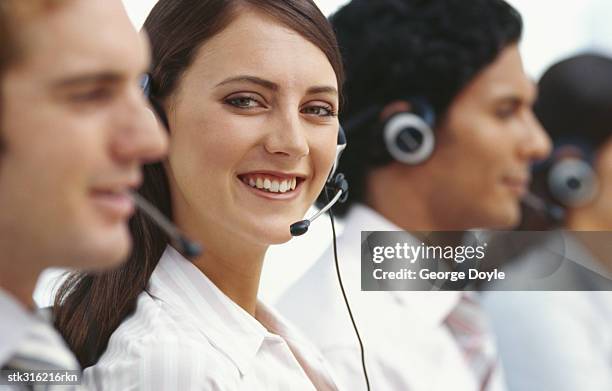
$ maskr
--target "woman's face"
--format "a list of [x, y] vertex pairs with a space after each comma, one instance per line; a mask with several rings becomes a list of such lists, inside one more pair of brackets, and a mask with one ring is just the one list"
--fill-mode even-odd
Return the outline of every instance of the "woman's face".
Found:
[[171, 132], [169, 156], [169, 170], [175, 219], [179, 225], [188, 232], [203, 234], [205, 240], [226, 239], [228, 233], [233, 239], [266, 245], [290, 240], [289, 226], [302, 218], [321, 190], [331, 168], [335, 153], [338, 128], [338, 87], [335, 72], [322, 51], [297, 33], [272, 19], [254, 12], [243, 12], [228, 27], [201, 47], [192, 64], [183, 75], [175, 93], [167, 103]]

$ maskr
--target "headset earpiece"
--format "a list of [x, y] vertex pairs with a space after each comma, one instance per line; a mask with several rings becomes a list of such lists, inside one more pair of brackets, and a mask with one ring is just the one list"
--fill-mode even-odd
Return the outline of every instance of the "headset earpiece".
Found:
[[565, 158], [553, 163], [548, 174], [547, 182], [549, 190], [554, 199], [564, 206], [572, 208], [583, 206], [589, 203], [595, 198], [598, 188], [598, 183], [596, 175], [591, 165], [584, 160], [576, 157]]
[[327, 179], [328, 183], [334, 181], [334, 175], [336, 171], [339, 164], [340, 158], [342, 153], [346, 147], [347, 143], [346, 136], [343, 128], [340, 126], [339, 128], [337, 142], [336, 153], [334, 163]]
[[151, 94], [151, 75], [148, 73], [146, 73], [141, 76], [139, 83], [141, 90], [146, 97], [149, 98]]
[[154, 98], [152, 88], [152, 79], [151, 74], [147, 73], [142, 76], [140, 82], [140, 86], [143, 93], [147, 98], [157, 117], [162, 123], [166, 129], [169, 129], [169, 125], [167, 117], [163, 109], [157, 100]]
[[550, 160], [546, 177], [548, 189], [552, 198], [562, 206], [572, 208], [579, 207], [587, 204], [595, 198], [598, 190], [598, 181], [597, 176], [591, 165], [587, 159], [590, 155], [590, 149], [577, 143], [564, 143], [557, 147], [555, 149]]
[[406, 164], [415, 165], [423, 162], [429, 158], [433, 152], [435, 144], [435, 137], [431, 126], [420, 116], [414, 113], [408, 112], [403, 112], [394, 115], [386, 121], [384, 126], [383, 135], [386, 148], [389, 154], [397, 161]]
[[393, 115], [385, 121], [383, 129], [383, 136], [386, 149], [390, 156], [395, 160], [403, 164], [416, 165], [421, 163], [428, 159], [432, 154], [435, 146], [435, 135], [433, 129], [435, 121], [435, 116], [433, 108], [423, 98], [413, 98], [408, 100], [412, 110], [397, 113]]

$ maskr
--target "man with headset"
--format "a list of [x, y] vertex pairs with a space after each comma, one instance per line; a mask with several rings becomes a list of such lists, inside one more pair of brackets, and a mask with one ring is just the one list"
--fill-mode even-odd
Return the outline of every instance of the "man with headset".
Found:
[[579, 389], [601, 391], [612, 389], [612, 249], [611, 243], [612, 219], [612, 58], [594, 54], [581, 54], [556, 63], [545, 72], [539, 82], [540, 95], [535, 106], [535, 112], [554, 142], [555, 147], [550, 159], [536, 167], [532, 191], [548, 203], [563, 209], [565, 218], [560, 221], [547, 221], [531, 211], [525, 214], [520, 230], [563, 228], [540, 235], [540, 242], [525, 244], [518, 255], [508, 261], [505, 271], [512, 279], [496, 284], [495, 288], [514, 283], [523, 285], [514, 290], [556, 290], [552, 292], [487, 292], [484, 296], [483, 305], [491, 316], [492, 324], [499, 338], [499, 350], [508, 379], [508, 390], [546, 390], [567, 391]]
[[[435, 390], [486, 391], [504, 390], [504, 382], [494, 343], [475, 300], [458, 292], [360, 292], [361, 231], [430, 231], [512, 227], [520, 218], [520, 201], [528, 186], [531, 162], [547, 157], [551, 143], [531, 111], [537, 91], [524, 72], [517, 45], [523, 28], [519, 13], [502, 0], [429, 0], [353, 0], [331, 17], [347, 67], [346, 106], [341, 118], [349, 144], [338, 169], [345, 174], [350, 185], [350, 199], [335, 210], [345, 217], [345, 230], [337, 245], [340, 270], [365, 349], [365, 364], [373, 390]], [[279, 300], [279, 310], [299, 325], [324, 353], [350, 390], [365, 389], [357, 341], [340, 295], [329, 251]]]
[[[35, 308], [32, 295], [38, 277], [43, 269], [53, 266], [92, 270], [113, 267], [126, 258], [132, 246], [126, 223], [134, 208], [129, 192], [141, 184], [140, 164], [161, 157], [166, 148], [166, 139], [148, 108], [138, 85], [139, 77], [148, 67], [148, 48], [131, 24], [120, 0], [102, 2], [85, 0], [0, 0], [0, 252], [0, 368], [18, 371], [41, 369], [78, 369], [78, 364], [59, 335]], [[0, 384], [9, 384], [4, 372]]]

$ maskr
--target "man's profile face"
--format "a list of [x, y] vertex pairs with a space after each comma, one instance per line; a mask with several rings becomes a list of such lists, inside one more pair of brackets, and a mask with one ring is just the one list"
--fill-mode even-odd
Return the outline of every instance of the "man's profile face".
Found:
[[598, 218], [596, 220], [601, 221], [600, 225], [592, 228], [603, 230], [612, 230], [612, 136], [610, 136], [597, 151], [594, 163], [594, 167], [598, 180], [597, 198], [593, 201], [591, 208]]
[[0, 230], [30, 256], [38, 258], [42, 267], [51, 265], [93, 268], [112, 266], [127, 256], [131, 245], [126, 223], [134, 207], [127, 193], [128, 189], [137, 187], [141, 182], [140, 164], [146, 160], [159, 159], [166, 149], [166, 139], [148, 110], [138, 86], [138, 78], [148, 68], [148, 47], [132, 26], [119, 0], [94, 1], [86, 0], [68, 0], [61, 5], [22, 21], [17, 32], [23, 55], [2, 76], [2, 109], [0, 126], [4, 147], [0, 159], [0, 203], [3, 213], [0, 219]]
[[517, 45], [513, 45], [504, 49], [496, 60], [477, 75], [453, 101], [437, 132], [437, 145], [433, 156], [426, 164], [431, 173], [432, 186], [438, 186], [440, 192], [434, 192], [434, 202], [444, 207], [439, 207], [441, 221], [446, 220], [452, 229], [483, 228], [506, 228], [518, 223], [520, 216], [520, 200], [527, 190], [530, 180], [530, 165], [533, 161], [545, 158], [550, 151], [550, 140], [533, 115], [532, 106], [537, 94], [533, 83], [525, 75]]

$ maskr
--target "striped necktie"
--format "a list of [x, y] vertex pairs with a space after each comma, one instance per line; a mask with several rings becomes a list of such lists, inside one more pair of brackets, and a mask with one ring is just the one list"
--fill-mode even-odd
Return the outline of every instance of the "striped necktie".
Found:
[[[6, 370], [17, 370], [25, 372], [36, 370], [55, 370], [59, 371], [72, 370], [80, 370], [79, 365], [74, 356], [67, 347], [64, 341], [60, 335], [51, 325], [49, 321], [50, 317], [48, 313], [42, 311], [36, 315], [36, 321], [32, 323], [26, 336], [20, 343], [14, 353], [1, 369]], [[67, 385], [57, 386], [46, 385], [26, 386], [0, 386], [0, 391], [7, 390], [70, 390], [83, 389], [79, 386], [71, 386]]]
[[486, 391], [491, 384], [495, 372], [499, 370], [498, 357], [494, 341], [491, 334], [488, 321], [479, 304], [468, 292], [463, 292], [460, 301], [446, 319], [446, 324], [460, 347], [467, 362], [474, 374], [478, 385], [478, 391]]

